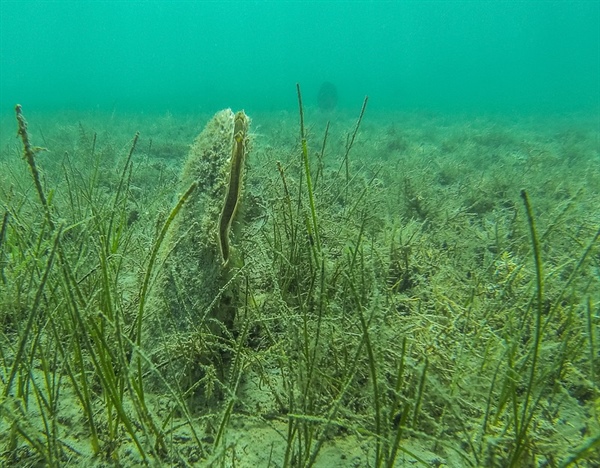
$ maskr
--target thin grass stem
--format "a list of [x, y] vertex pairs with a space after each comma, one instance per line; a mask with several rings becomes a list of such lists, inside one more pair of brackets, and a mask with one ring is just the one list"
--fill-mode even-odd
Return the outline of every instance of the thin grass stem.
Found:
[[296, 84], [297, 90], [300, 118], [300, 128], [302, 152], [303, 164], [305, 173], [312, 223], [312, 229], [318, 254], [321, 255], [321, 245], [319, 229], [314, 199], [313, 189], [312, 185], [308, 152], [304, 123], [304, 116], [300, 86], [299, 84]]

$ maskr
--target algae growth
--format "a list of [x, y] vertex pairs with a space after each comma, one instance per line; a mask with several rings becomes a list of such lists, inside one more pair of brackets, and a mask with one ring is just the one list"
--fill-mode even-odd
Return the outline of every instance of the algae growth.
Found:
[[232, 257], [224, 268], [219, 233], [233, 154], [245, 140], [235, 128], [235, 114], [227, 110], [214, 115], [172, 116], [37, 115], [26, 109], [29, 142], [49, 150], [33, 153], [37, 177], [23, 160], [15, 115], [2, 117], [0, 267], [0, 390], [0, 439], [3, 463], [8, 466], [447, 466], [597, 466], [600, 455], [600, 308], [600, 159], [596, 119], [580, 116], [522, 118], [508, 121], [495, 117], [447, 117], [413, 114], [366, 113], [358, 126], [356, 115], [306, 108], [300, 133], [298, 113], [251, 114], [258, 130], [247, 158], [243, 198], [231, 228]]

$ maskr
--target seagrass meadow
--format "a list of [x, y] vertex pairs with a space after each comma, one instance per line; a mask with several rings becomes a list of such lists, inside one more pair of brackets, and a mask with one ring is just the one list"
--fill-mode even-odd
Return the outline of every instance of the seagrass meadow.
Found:
[[[387, 467], [398, 466], [473, 467], [597, 467], [600, 463], [600, 139], [596, 118], [578, 114], [532, 117], [370, 112], [366, 101], [352, 113], [307, 107], [295, 112], [251, 112], [241, 193], [229, 236], [231, 254], [226, 273], [211, 281], [208, 273], [223, 266], [220, 256], [202, 262], [181, 253], [191, 239], [218, 253], [218, 236], [203, 224], [201, 198], [216, 192], [215, 204], [223, 202], [225, 194], [202, 183], [182, 184], [190, 148], [213, 114], [150, 115], [91, 112], [42, 113], [26, 108], [1, 117], [0, 192], [0, 454], [3, 466], [44, 466]], [[171, 280], [169, 304], [156, 299], [167, 276]], [[224, 130], [225, 148], [243, 143]], [[203, 301], [202, 280], [214, 297]], [[172, 265], [177, 261], [188, 266], [185, 275]], [[181, 326], [169, 326], [175, 314]]]

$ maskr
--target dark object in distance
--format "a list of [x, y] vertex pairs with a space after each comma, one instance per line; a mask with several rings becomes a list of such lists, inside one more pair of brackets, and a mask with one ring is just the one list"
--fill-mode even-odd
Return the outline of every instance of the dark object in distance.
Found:
[[338, 99], [337, 89], [333, 83], [326, 81], [321, 86], [319, 90], [318, 97], [318, 105], [320, 110], [328, 112], [334, 110], [337, 105]]

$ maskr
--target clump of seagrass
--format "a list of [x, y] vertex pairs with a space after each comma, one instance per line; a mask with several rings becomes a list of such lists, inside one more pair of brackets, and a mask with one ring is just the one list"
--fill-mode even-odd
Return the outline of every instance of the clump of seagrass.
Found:
[[219, 338], [227, 335], [232, 329], [235, 316], [235, 280], [236, 255], [230, 244], [232, 224], [238, 210], [242, 193], [245, 158], [247, 152], [249, 119], [242, 110], [234, 114], [229, 108], [219, 112], [210, 120], [192, 145], [181, 176], [182, 191], [194, 184], [198, 187], [182, 207], [171, 228], [162, 248], [163, 263], [153, 295], [155, 316], [165, 337], [175, 332], [181, 340], [186, 333], [187, 338], [201, 334]]

